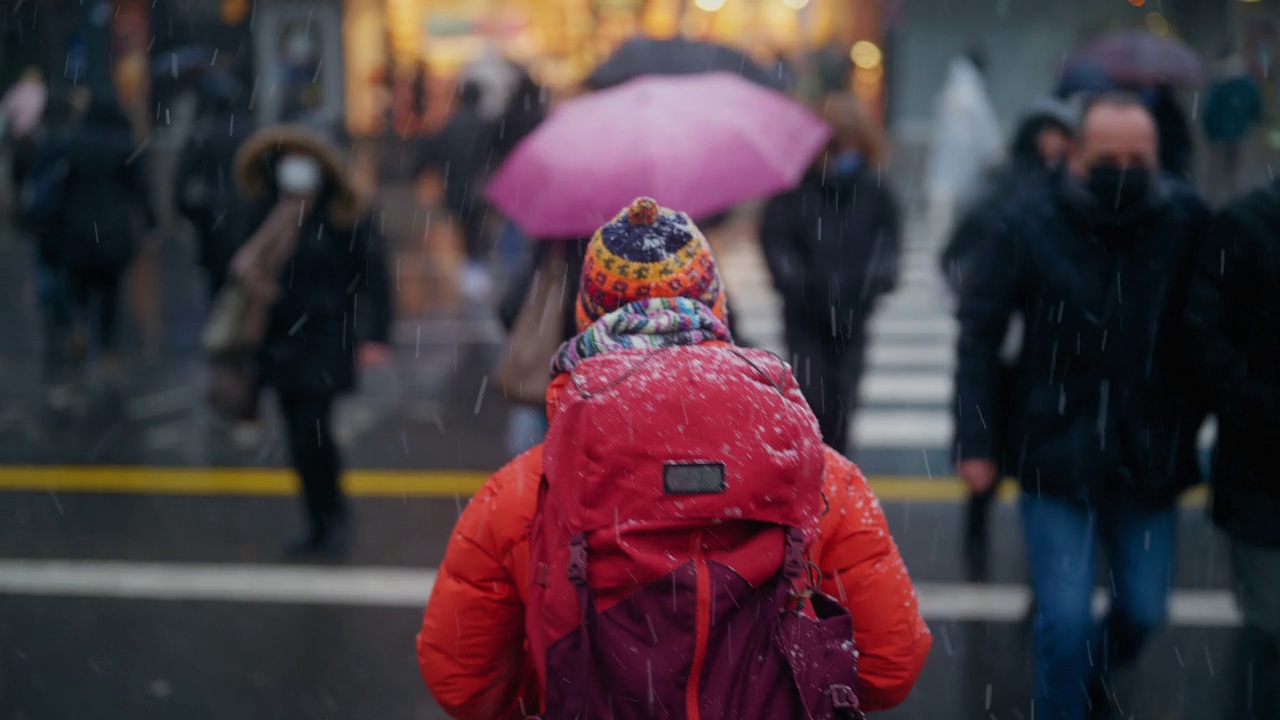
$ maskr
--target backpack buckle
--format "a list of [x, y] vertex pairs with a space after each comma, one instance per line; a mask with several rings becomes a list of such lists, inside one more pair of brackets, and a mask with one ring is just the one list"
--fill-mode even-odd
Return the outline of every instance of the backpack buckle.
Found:
[[804, 537], [800, 529], [788, 527], [786, 530], [783, 569], [783, 576], [792, 580], [800, 578], [804, 572]]
[[567, 570], [568, 578], [573, 585], [585, 586], [587, 581], [587, 551], [584, 533], [574, 533], [570, 539], [569, 554]]
[[855, 693], [852, 688], [846, 685], [832, 685], [829, 689], [834, 709], [841, 710], [858, 711], [860, 708], [860, 703]]

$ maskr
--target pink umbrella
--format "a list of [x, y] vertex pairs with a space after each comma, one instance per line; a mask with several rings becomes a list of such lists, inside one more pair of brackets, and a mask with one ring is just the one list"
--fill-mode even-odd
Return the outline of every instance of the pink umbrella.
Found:
[[566, 102], [519, 145], [495, 175], [486, 192], [489, 201], [527, 233], [537, 238], [572, 238], [588, 236], [637, 196], [651, 196], [664, 205], [699, 218], [717, 213], [745, 200], [765, 196], [793, 187], [830, 136], [830, 128], [806, 109], [785, 96], [727, 72], [700, 75], [643, 77], [612, 88]]

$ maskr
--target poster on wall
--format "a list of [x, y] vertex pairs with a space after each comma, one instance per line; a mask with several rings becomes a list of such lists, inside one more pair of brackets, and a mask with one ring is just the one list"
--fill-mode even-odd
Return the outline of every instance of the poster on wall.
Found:
[[323, 70], [322, 39], [319, 29], [309, 18], [291, 18], [282, 23], [277, 33], [274, 58], [281, 80], [278, 91], [281, 97], [281, 119], [287, 121], [303, 119], [324, 106], [324, 86], [320, 81]]
[[293, 5], [268, 5], [262, 12], [261, 25], [256, 34], [258, 64], [263, 70], [261, 83], [256, 92], [259, 102], [259, 121], [263, 123], [284, 122], [301, 122], [319, 126], [338, 128], [343, 124], [341, 25], [339, 8], [335, 4], [317, 3], [309, 6]]

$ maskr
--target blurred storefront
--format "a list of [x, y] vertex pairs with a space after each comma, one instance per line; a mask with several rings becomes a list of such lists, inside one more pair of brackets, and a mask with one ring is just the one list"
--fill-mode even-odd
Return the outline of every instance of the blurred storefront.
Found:
[[343, 0], [343, 66], [347, 99], [345, 122], [352, 134], [369, 135], [389, 129], [402, 136], [431, 131], [447, 113], [450, 82], [464, 66], [488, 52], [497, 52], [525, 64], [539, 82], [559, 92], [572, 88], [620, 43], [639, 33], [660, 37], [682, 35], [740, 47], [765, 65], [803, 63], [807, 51], [827, 44], [846, 56], [857, 43], [855, 89], [875, 106], [880, 104], [884, 73], [881, 46], [881, 0]]

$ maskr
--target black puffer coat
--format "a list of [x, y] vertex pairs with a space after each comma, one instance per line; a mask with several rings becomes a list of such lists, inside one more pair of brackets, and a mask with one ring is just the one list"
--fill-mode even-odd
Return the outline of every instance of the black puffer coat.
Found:
[[236, 157], [237, 186], [260, 205], [249, 227], [257, 229], [275, 206], [274, 166], [280, 155], [297, 151], [316, 157], [324, 168], [325, 183], [312, 209], [302, 221], [294, 254], [281, 268], [278, 283], [282, 295], [272, 307], [258, 358], [263, 381], [283, 393], [330, 396], [351, 390], [356, 385], [356, 355], [360, 342], [388, 342], [393, 310], [384, 239], [377, 218], [367, 213], [337, 151], [310, 132], [292, 125], [265, 128], [247, 140]]
[[1273, 453], [1280, 436], [1280, 185], [1274, 183], [1226, 205], [1197, 248], [1195, 272], [1190, 288], [1186, 316], [1202, 385], [1211, 391], [1212, 409], [1218, 418], [1218, 443], [1213, 461], [1213, 519], [1233, 536], [1252, 544], [1280, 548], [1280, 474], [1275, 473]]
[[[1125, 226], [1107, 226], [1089, 222], [1066, 201], [1065, 178], [1022, 195], [1005, 212], [976, 266], [960, 305], [955, 414], [958, 459], [995, 458], [1002, 441], [1009, 453], [1008, 470], [1020, 479], [1025, 491], [1090, 504], [1121, 495], [1153, 507], [1164, 507], [1199, 478], [1195, 460], [1195, 438], [1205, 412], [1192, 379], [1188, 354], [1180, 328], [1193, 241], [1207, 226], [1208, 211], [1193, 191], [1170, 180], [1163, 204]], [[999, 387], [999, 351], [1011, 313], [1022, 312], [1027, 328], [1013, 389]], [[996, 437], [989, 420], [998, 409], [1002, 391], [1009, 393], [1012, 416], [1005, 438]]]
[[57, 253], [60, 261], [72, 266], [102, 268], [121, 271], [133, 257], [138, 237], [142, 232], [155, 226], [155, 216], [151, 202], [147, 166], [149, 161], [140, 144], [135, 142], [128, 120], [113, 99], [95, 99], [91, 103], [83, 120], [60, 137], [53, 163], [66, 162], [67, 176], [63, 200], [66, 210], [57, 232]]
[[876, 170], [863, 165], [847, 177], [822, 176], [815, 171], [807, 175], [796, 189], [772, 199], [765, 208], [760, 234], [764, 252], [775, 286], [784, 300], [784, 311], [789, 325], [806, 325], [816, 332], [830, 332], [833, 316], [837, 323], [862, 322], [871, 312], [877, 299], [897, 286], [900, 249], [900, 217], [896, 201]]

